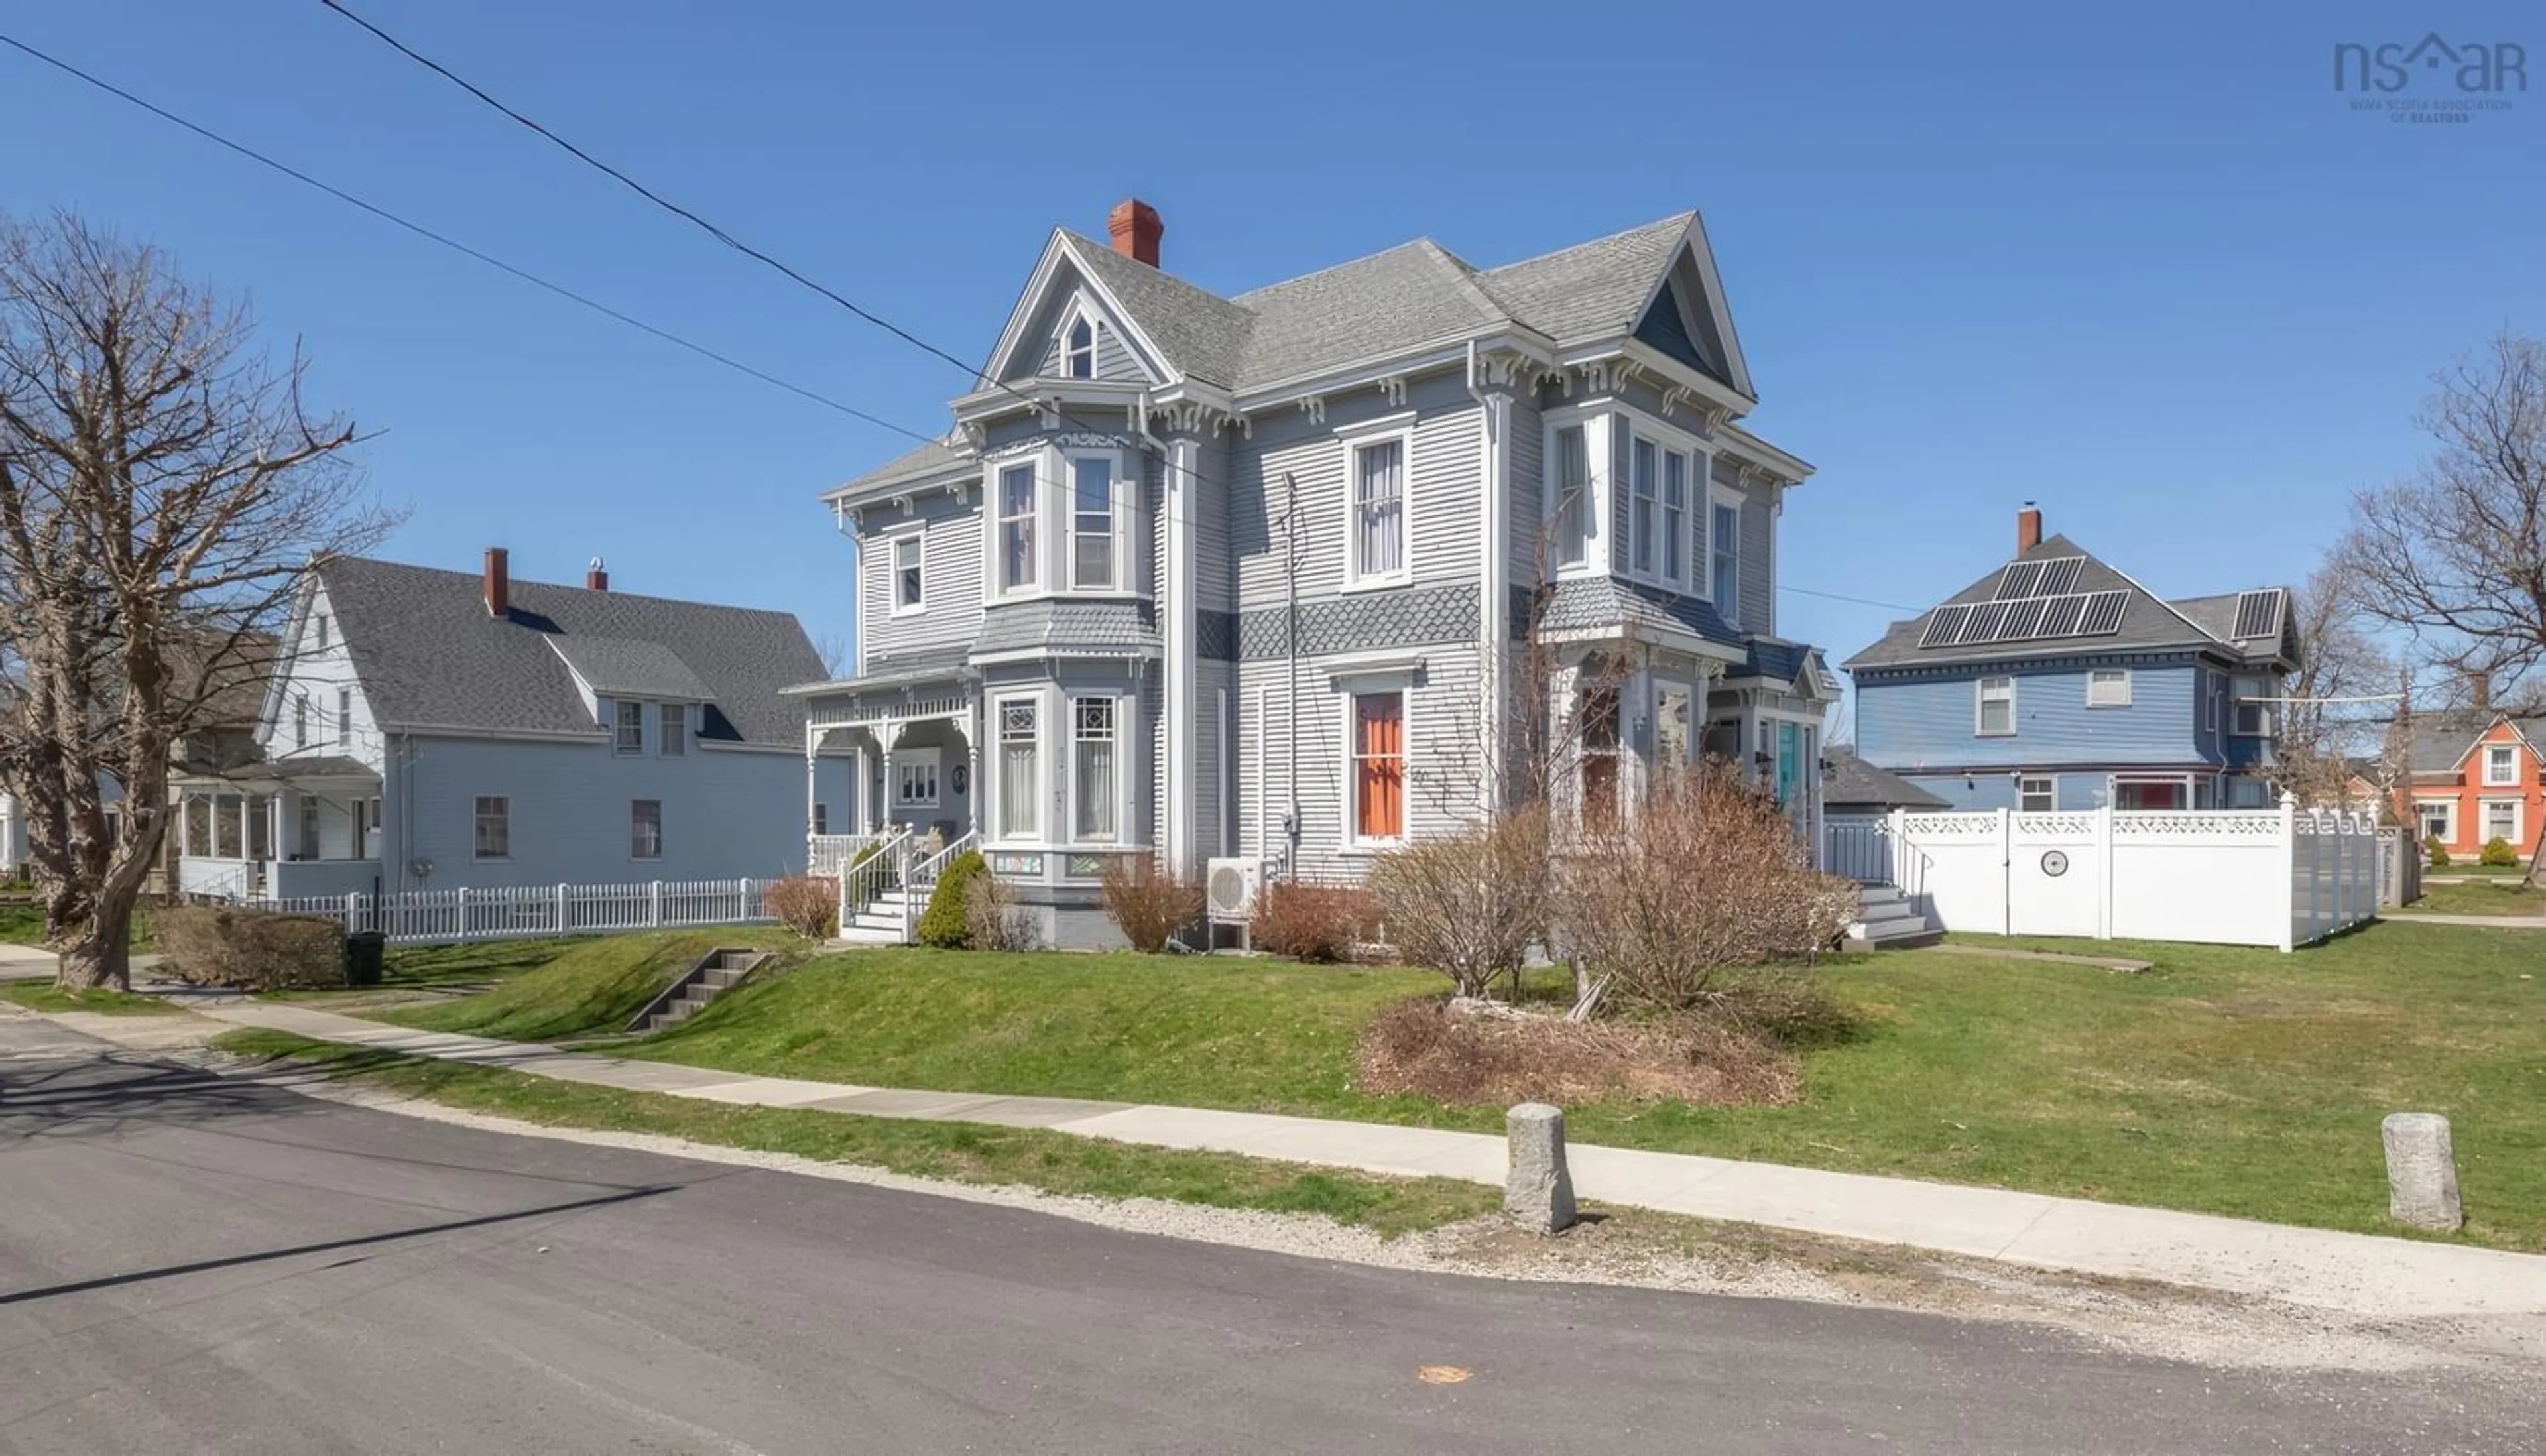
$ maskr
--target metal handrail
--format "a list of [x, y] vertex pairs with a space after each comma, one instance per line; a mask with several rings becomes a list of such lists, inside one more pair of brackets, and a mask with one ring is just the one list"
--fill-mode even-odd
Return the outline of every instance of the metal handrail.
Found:
[[861, 909], [896, 885], [905, 883], [911, 832], [906, 826], [873, 837], [872, 851], [861, 862], [854, 857], [839, 870], [840, 904], [839, 923], [845, 928]]
[[914, 938], [919, 915], [924, 911], [926, 901], [932, 895], [945, 866], [961, 853], [976, 846], [978, 838], [978, 830], [969, 830], [948, 843], [935, 854], [911, 866], [904, 875], [902, 883], [905, 888], [903, 937], [906, 943]]

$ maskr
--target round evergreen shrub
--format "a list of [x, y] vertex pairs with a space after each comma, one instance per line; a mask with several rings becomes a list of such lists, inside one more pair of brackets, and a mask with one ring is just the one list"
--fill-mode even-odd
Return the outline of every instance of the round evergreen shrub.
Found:
[[2435, 869], [2450, 867], [2451, 857], [2439, 838], [2434, 834], [2425, 836], [2424, 844], [2428, 866]]
[[989, 876], [986, 862], [977, 850], [965, 850], [944, 867], [915, 930], [919, 944], [942, 949], [968, 949], [972, 942], [969, 914], [970, 898], [974, 884]]
[[2494, 868], [2516, 867], [2520, 863], [2517, 851], [2503, 837], [2497, 836], [2490, 839], [2480, 851], [2479, 862], [2482, 866]]

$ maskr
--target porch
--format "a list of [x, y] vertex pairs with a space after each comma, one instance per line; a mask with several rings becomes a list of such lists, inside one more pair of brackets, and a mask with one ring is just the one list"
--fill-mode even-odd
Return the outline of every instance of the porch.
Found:
[[[875, 851], [890, 849], [897, 873], [957, 841], [972, 842], [977, 827], [977, 694], [970, 678], [940, 676], [923, 680], [851, 680], [799, 690], [806, 699], [806, 829], [808, 873], [838, 876]], [[851, 802], [835, 816], [814, 797], [813, 776], [818, 759], [845, 751], [853, 757]]]
[[224, 899], [315, 898], [378, 893], [381, 885], [381, 780], [369, 767], [349, 758], [256, 764], [219, 780], [192, 779], [178, 781], [176, 888], [180, 894]]

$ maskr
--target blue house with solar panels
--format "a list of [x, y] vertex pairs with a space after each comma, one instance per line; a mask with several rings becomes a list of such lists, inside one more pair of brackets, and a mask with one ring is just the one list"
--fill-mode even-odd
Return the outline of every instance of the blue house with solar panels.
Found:
[[2166, 810], [2266, 807], [2279, 698], [2300, 654], [2287, 588], [2271, 587], [2178, 600], [2165, 600], [2063, 536], [2043, 537], [2041, 512], [2029, 503], [2019, 514], [2015, 557], [1917, 618], [1892, 624], [1881, 640], [1845, 662], [1857, 685], [1857, 753], [1865, 762], [1899, 775], [1959, 809], [2069, 810]]

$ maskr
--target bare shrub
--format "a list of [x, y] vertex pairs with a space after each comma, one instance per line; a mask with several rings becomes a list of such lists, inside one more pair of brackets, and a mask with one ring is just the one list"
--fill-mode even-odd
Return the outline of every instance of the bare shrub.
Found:
[[1547, 817], [1533, 809], [1489, 822], [1469, 824], [1457, 833], [1424, 839], [1382, 856], [1372, 865], [1368, 892], [1385, 910], [1388, 939], [1408, 964], [1434, 968], [1450, 978], [1459, 995], [1482, 996], [1495, 976], [1516, 971], [1548, 926], [1552, 888]]
[[1032, 911], [1021, 905], [1016, 888], [986, 872], [972, 881], [965, 893], [966, 933], [968, 946], [975, 951], [1025, 952], [1041, 948], [1040, 925]]
[[839, 882], [832, 877], [802, 875], [781, 879], [768, 887], [763, 896], [763, 908], [790, 929], [808, 939], [821, 940], [836, 934], [839, 902]]
[[1658, 778], [1632, 815], [1571, 845], [1561, 858], [1558, 920], [1573, 954], [1626, 997], [1665, 1008], [1684, 1009], [1707, 1003], [1728, 969], [1809, 957], [1830, 947], [1856, 910], [1855, 886], [1810, 869], [1803, 844], [1772, 799], [1718, 764]]
[[1297, 881], [1281, 881], [1263, 887], [1249, 927], [1253, 946], [1276, 955], [1314, 964], [1351, 961], [1358, 946], [1374, 938], [1377, 917], [1368, 893], [1356, 887], [1325, 885]]
[[1411, 1093], [1454, 1104], [1504, 1106], [1533, 1099], [1571, 1105], [1595, 1101], [1678, 1101], [1713, 1105], [1780, 1104], [1796, 1101], [1802, 1088], [1798, 1059], [1771, 1034], [1737, 1017], [1677, 1013], [1636, 1020], [1576, 1023], [1546, 1015], [1478, 1016], [1459, 1013], [1438, 999], [1416, 998], [1390, 1007], [1366, 1028], [1357, 1051], [1358, 1084], [1373, 1094]]
[[328, 917], [287, 915], [217, 906], [178, 906], [161, 909], [153, 920], [166, 974], [188, 984], [262, 989], [327, 987], [344, 985], [344, 925]]
[[1162, 953], [1177, 933], [1201, 920], [1207, 910], [1205, 888], [1180, 876], [1156, 860], [1129, 855], [1107, 860], [1099, 875], [1106, 914], [1136, 950], [1148, 955]]

